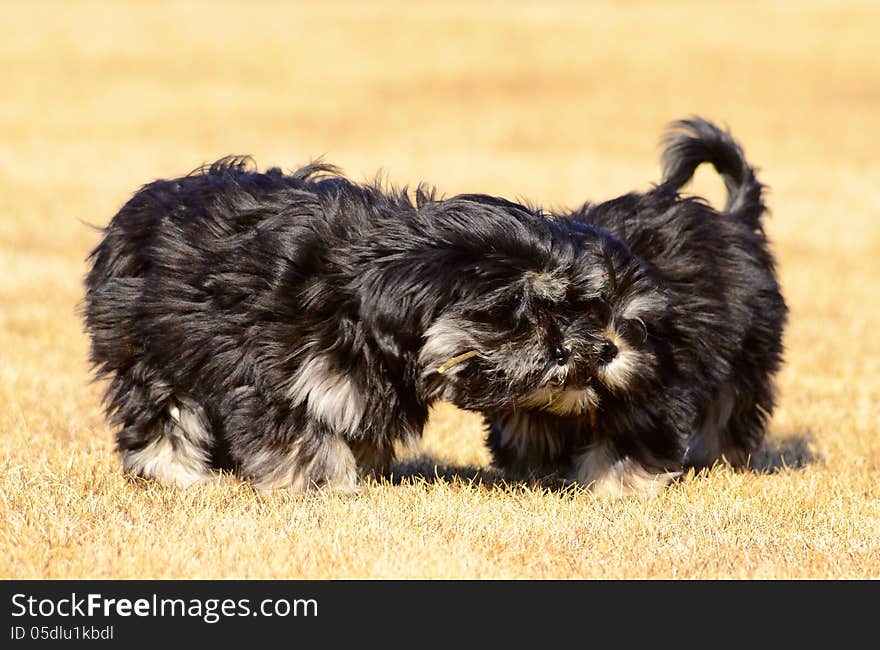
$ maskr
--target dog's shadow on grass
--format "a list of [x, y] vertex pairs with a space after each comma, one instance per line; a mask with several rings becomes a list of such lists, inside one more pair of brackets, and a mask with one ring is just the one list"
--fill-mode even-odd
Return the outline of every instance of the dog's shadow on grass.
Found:
[[[445, 484], [462, 483], [486, 489], [507, 489], [513, 486], [518, 486], [555, 491], [569, 489], [566, 483], [556, 476], [523, 478], [505, 476], [500, 470], [472, 465], [445, 464], [425, 453], [396, 463], [389, 481], [395, 486], [416, 483]], [[811, 430], [800, 430], [795, 432], [777, 433], [767, 438], [757, 452], [753, 454], [747, 467], [743, 471], [758, 474], [775, 474], [782, 471], [802, 469], [821, 459], [814, 450], [814, 437]]]
[[767, 438], [759, 449], [752, 455], [749, 465], [749, 470], [757, 473], [774, 474], [785, 470], [802, 469], [816, 462], [820, 459], [814, 448], [814, 436], [810, 428], [791, 432], [785, 432], [775, 433]]
[[475, 465], [461, 465], [444, 463], [426, 454], [421, 454], [415, 457], [398, 462], [394, 467], [389, 482], [393, 485], [404, 485], [417, 483], [434, 484], [463, 484], [481, 489], [490, 490], [496, 489], [507, 490], [515, 486], [535, 489], [554, 490], [564, 488], [564, 483], [555, 476], [526, 478], [506, 476], [502, 471], [492, 467], [479, 467]]
[[461, 482], [486, 487], [500, 486], [504, 481], [502, 474], [491, 468], [483, 468], [472, 465], [459, 465], [443, 463], [425, 453], [397, 462], [394, 466], [389, 481], [394, 485], [400, 485], [421, 482], [432, 484], [442, 482], [448, 483]]

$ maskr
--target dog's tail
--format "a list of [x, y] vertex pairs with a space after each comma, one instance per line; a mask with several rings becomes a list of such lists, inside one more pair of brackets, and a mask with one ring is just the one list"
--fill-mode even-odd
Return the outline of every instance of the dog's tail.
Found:
[[711, 163], [724, 180], [728, 195], [725, 212], [753, 222], [755, 228], [761, 228], [760, 219], [766, 209], [762, 196], [764, 187], [756, 178], [755, 171], [746, 160], [742, 149], [730, 134], [705, 119], [693, 117], [672, 123], [669, 133], [664, 138], [664, 150], [662, 155], [663, 183], [677, 190], [690, 180], [696, 168], [703, 163]]

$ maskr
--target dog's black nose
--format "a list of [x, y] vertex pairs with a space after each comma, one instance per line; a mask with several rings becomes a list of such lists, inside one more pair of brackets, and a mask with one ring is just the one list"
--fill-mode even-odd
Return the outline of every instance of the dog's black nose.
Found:
[[608, 363], [614, 359], [617, 355], [619, 350], [615, 343], [608, 339], [602, 342], [599, 348], [598, 356], [603, 363]]
[[568, 346], [560, 343], [553, 346], [553, 356], [558, 365], [565, 365], [571, 357], [572, 349]]

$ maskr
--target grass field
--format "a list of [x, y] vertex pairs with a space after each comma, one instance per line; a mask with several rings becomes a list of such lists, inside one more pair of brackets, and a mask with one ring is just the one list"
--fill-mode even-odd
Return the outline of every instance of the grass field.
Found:
[[[7, 0], [0, 4], [0, 457], [0, 578], [880, 578], [880, 257], [880, 10], [875, 2], [382, 3], [92, 2], [42, 3]], [[431, 181], [447, 194], [476, 190], [562, 206], [607, 198], [658, 181], [658, 139], [666, 122], [695, 112], [729, 125], [771, 189], [769, 225], [791, 314], [785, 368], [779, 377], [780, 405], [753, 471], [737, 472], [721, 467], [673, 486], [655, 500], [596, 501], [588, 492], [503, 483], [490, 468], [479, 419], [445, 404], [435, 410], [421, 447], [408, 451], [390, 482], [374, 483], [358, 496], [258, 494], [231, 479], [187, 492], [124, 480], [99, 406], [100, 386], [88, 384], [87, 344], [77, 312], [86, 255], [99, 237], [82, 222], [103, 225], [140, 184], [157, 177], [180, 174], [228, 153], [251, 153], [260, 165], [291, 167], [321, 154], [359, 180], [383, 170], [395, 184]], [[721, 183], [702, 171], [695, 186], [717, 201]]]

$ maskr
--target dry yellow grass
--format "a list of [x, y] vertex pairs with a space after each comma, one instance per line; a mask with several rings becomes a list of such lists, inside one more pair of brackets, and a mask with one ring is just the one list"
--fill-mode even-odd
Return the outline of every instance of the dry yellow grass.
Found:
[[[354, 3], [40, 3], [5, 1], [0, 9], [0, 340], [0, 578], [203, 578], [582, 577], [609, 578], [852, 578], [880, 576], [880, 309], [880, 160], [880, 49], [880, 10], [872, 2], [676, 3]], [[477, 418], [444, 405], [435, 411], [423, 445], [395, 470], [401, 481], [371, 485], [359, 497], [259, 495], [232, 480], [187, 492], [124, 481], [99, 409], [99, 387], [87, 384], [86, 340], [74, 308], [82, 293], [83, 258], [98, 239], [80, 220], [104, 224], [138, 184], [231, 153], [253, 153], [260, 165], [293, 166], [321, 153], [359, 180], [383, 169], [398, 184], [429, 180], [446, 192], [481, 191], [562, 204], [609, 197], [658, 179], [657, 140], [665, 122], [693, 112], [730, 124], [772, 188], [770, 227], [792, 311], [780, 405], [755, 471], [737, 473], [723, 467], [672, 487], [654, 501], [599, 502], [580, 490], [560, 491], [494, 482]], [[718, 198], [718, 184], [705, 172], [697, 183]]]

